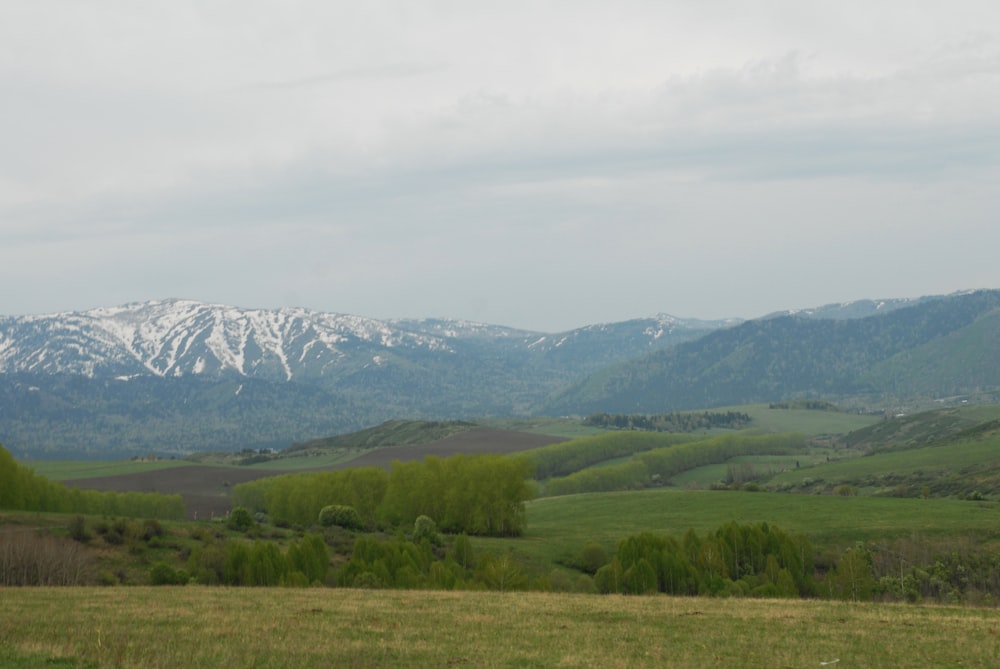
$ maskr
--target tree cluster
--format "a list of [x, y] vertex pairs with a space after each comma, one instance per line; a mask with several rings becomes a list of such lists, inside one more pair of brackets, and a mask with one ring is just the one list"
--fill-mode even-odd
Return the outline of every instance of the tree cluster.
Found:
[[27, 528], [11, 528], [0, 532], [0, 586], [65, 586], [86, 585], [90, 580], [93, 569], [93, 562], [90, 555], [78, 542], [37, 533]]
[[183, 518], [185, 509], [181, 496], [152, 493], [98, 491], [69, 488], [61, 483], [51, 481], [16, 462], [9, 452], [0, 445], [0, 509], [97, 515], [177, 519]]
[[744, 526], [732, 522], [701, 538], [690, 529], [680, 542], [671, 537], [644, 533], [629, 537], [620, 543], [617, 553], [608, 564], [598, 569], [595, 575], [595, 585], [600, 593], [644, 594], [660, 592], [675, 595], [745, 596], [760, 597], [802, 597], [815, 595], [816, 590], [813, 578], [813, 550], [807, 539], [787, 533], [766, 523]]
[[292, 543], [284, 554], [275, 542], [264, 540], [249, 542], [238, 539], [212, 541], [193, 550], [187, 562], [187, 576], [196, 583], [208, 585], [252, 586], [306, 586], [325, 583], [330, 567], [330, 556], [322, 536], [318, 534], [306, 534], [301, 540]]
[[687, 433], [717, 428], [732, 429], [740, 429], [749, 425], [752, 419], [747, 413], [734, 411], [717, 412], [676, 412], [653, 414], [620, 414], [598, 413], [591, 414], [584, 420], [584, 424], [609, 429], [640, 430], [660, 432]]
[[602, 462], [660, 448], [664, 448], [697, 439], [692, 435], [648, 433], [649, 432], [611, 432], [557, 443], [528, 451], [524, 455], [534, 463], [536, 479], [540, 481], [554, 477], [565, 476]]
[[410, 525], [421, 515], [429, 516], [444, 532], [494, 536], [519, 536], [525, 528], [525, 503], [534, 493], [530, 480], [531, 464], [527, 459], [490, 455], [467, 456], [456, 455], [447, 458], [427, 457], [422, 461], [394, 462], [389, 473], [377, 468], [362, 468], [275, 477], [237, 485], [233, 493], [234, 503], [268, 515], [272, 523], [309, 526], [317, 522], [320, 512], [327, 506], [353, 507], [365, 527]]

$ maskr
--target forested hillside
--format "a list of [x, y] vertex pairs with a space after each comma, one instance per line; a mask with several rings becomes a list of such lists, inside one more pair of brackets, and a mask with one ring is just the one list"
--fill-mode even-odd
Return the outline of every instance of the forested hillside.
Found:
[[841, 398], [872, 397], [877, 404], [921, 397], [997, 390], [1000, 386], [1000, 366], [988, 364], [998, 356], [996, 325], [1000, 316], [1000, 291], [981, 291], [970, 294], [926, 301], [881, 315], [849, 320], [819, 320], [788, 316], [751, 321], [602, 371], [575, 385], [544, 407], [551, 414], [607, 412], [659, 413], [668, 411], [754, 403], [802, 397]]
[[47, 317], [0, 318], [0, 439], [20, 458], [74, 458], [274, 449], [357, 430], [393, 419], [462, 420], [502, 417], [665, 414], [678, 411], [804, 399], [822, 400], [872, 412], [926, 407], [932, 402], [993, 402], [1000, 397], [1000, 290], [945, 296], [836, 305], [744, 322], [680, 320], [665, 316], [588, 327], [553, 335], [451, 321], [379, 321], [298, 311], [258, 312], [176, 300]]

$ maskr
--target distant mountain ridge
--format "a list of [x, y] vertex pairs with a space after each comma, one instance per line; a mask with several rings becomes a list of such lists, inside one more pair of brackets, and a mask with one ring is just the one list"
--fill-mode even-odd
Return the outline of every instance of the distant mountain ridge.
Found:
[[627, 340], [632, 347], [654, 347], [661, 340], [670, 345], [690, 332], [701, 333], [739, 321], [686, 320], [664, 315], [615, 324], [597, 325], [553, 335], [465, 321], [434, 319], [382, 320], [294, 308], [273, 310], [247, 309], [187, 300], [169, 299], [75, 312], [0, 318], [0, 373], [76, 374], [89, 377], [151, 375], [159, 377], [193, 375], [216, 377], [229, 374], [280, 381], [315, 379], [332, 373], [340, 365], [349, 365], [363, 354], [371, 364], [380, 365], [379, 354], [407, 351], [434, 354], [459, 354], [466, 345], [488, 342], [502, 349], [522, 349], [546, 352], [596, 341]]
[[83, 450], [178, 451], [282, 446], [399, 417], [465, 418], [487, 415], [523, 415], [570, 382], [609, 364], [695, 338], [730, 321], [685, 320], [665, 315], [550, 334], [476, 323], [438, 319], [384, 320], [298, 309], [260, 310], [173, 299], [82, 311], [34, 316], [0, 317], [0, 441], [15, 451], [73, 454]]
[[603, 369], [560, 393], [541, 410], [548, 413], [604, 411], [650, 413], [801, 398], [881, 397], [895, 399], [990, 391], [1000, 388], [1000, 366], [985, 364], [1000, 359], [994, 326], [1000, 316], [1000, 291], [993, 290], [916, 300], [910, 306], [894, 305], [876, 315], [857, 318], [824, 318], [811, 314], [775, 315], [710, 333], [704, 337]]
[[[659, 411], [806, 397], [838, 398], [847, 394], [933, 394], [938, 387], [954, 393], [1000, 386], [992, 367], [962, 371], [979, 359], [996, 360], [992, 321], [980, 320], [1000, 303], [997, 290], [903, 300], [864, 300], [747, 321], [682, 319], [664, 314], [551, 334], [448, 319], [381, 320], [300, 309], [245, 309], [176, 298], [58, 314], [0, 317], [0, 442], [16, 453], [52, 458], [105, 453], [183, 452], [284, 446], [366, 427], [393, 418], [464, 419], [488, 416]], [[916, 362], [937, 370], [933, 376], [914, 368]]]

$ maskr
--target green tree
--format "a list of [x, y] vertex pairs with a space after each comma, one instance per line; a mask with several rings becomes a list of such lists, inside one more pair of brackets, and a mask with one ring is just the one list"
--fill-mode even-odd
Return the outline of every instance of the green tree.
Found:
[[256, 524], [248, 509], [241, 506], [236, 506], [230, 513], [226, 521], [226, 525], [229, 529], [240, 532], [246, 532]]
[[851, 601], [871, 601], [877, 587], [877, 583], [873, 572], [871, 554], [864, 546], [859, 544], [845, 551], [832, 572], [827, 575], [827, 586], [831, 597]]
[[480, 557], [476, 569], [477, 579], [491, 589], [502, 592], [522, 589], [527, 586], [527, 579], [524, 575], [519, 564], [510, 552], [496, 554], [487, 553]]
[[363, 529], [363, 523], [360, 516], [355, 508], [344, 505], [329, 505], [322, 508], [319, 514], [318, 521], [323, 527], [338, 526], [347, 529], [358, 530]]
[[594, 542], [589, 542], [582, 548], [580, 557], [582, 569], [590, 574], [594, 574], [603, 566], [608, 563], [608, 556], [606, 550], [601, 544]]
[[474, 552], [469, 537], [464, 533], [455, 536], [451, 549], [447, 554], [464, 570], [472, 570], [475, 566], [475, 559]]
[[440, 540], [435, 523], [429, 516], [423, 515], [417, 517], [414, 523], [413, 536], [413, 540], [418, 543], [426, 539], [430, 544], [435, 545], [440, 544]]
[[187, 582], [187, 576], [185, 572], [177, 570], [169, 564], [161, 561], [154, 564], [150, 571], [150, 583], [155, 586], [170, 585], [182, 585]]

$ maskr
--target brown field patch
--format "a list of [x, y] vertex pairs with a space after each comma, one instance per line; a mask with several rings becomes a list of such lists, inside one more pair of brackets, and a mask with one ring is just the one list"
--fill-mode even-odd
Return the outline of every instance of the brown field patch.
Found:
[[420, 460], [428, 456], [445, 457], [458, 454], [472, 455], [486, 453], [509, 454], [563, 441], [561, 437], [490, 428], [475, 428], [436, 441], [423, 444], [389, 447], [372, 450], [347, 463], [313, 470], [274, 471], [230, 466], [193, 465], [146, 472], [64, 481], [67, 486], [88, 489], [128, 492], [152, 492], [168, 494], [179, 494], [183, 497], [189, 519], [207, 519], [225, 516], [231, 508], [230, 495], [232, 487], [240, 483], [293, 472], [372, 466], [389, 469], [394, 460], [407, 461]]

